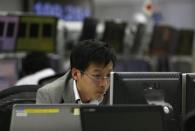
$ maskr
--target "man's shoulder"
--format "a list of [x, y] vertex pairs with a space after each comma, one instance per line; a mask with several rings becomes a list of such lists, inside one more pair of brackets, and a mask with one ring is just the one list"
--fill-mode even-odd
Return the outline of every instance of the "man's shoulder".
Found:
[[49, 88], [54, 89], [56, 88], [64, 85], [66, 80], [66, 74], [64, 75], [49, 83], [48, 83], [39, 89], [44, 89], [42, 90], [47, 89], [51, 89]]
[[63, 88], [64, 87], [67, 80], [68, 80], [67, 75], [67, 73], [65, 74], [64, 75], [49, 83], [40, 88], [40, 90], [55, 90], [59, 88]]
[[68, 87], [67, 87], [66, 82], [71, 83], [71, 78], [70, 80], [68, 76], [67, 78], [67, 74], [64, 75], [50, 83], [45, 85], [38, 90], [37, 95], [38, 96], [40, 97], [39, 100], [37, 96], [37, 100], [38, 101], [43, 101], [40, 99], [44, 99], [47, 98], [47, 101], [51, 101], [48, 103], [54, 103], [58, 102], [57, 103], [62, 99], [64, 92], [66, 92], [69, 90], [65, 88], [70, 88]]

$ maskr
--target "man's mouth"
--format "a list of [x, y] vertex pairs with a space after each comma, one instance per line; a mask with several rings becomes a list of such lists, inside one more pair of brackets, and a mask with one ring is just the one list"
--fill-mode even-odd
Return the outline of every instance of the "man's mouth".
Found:
[[104, 91], [98, 91], [98, 94], [104, 95], [106, 92]]

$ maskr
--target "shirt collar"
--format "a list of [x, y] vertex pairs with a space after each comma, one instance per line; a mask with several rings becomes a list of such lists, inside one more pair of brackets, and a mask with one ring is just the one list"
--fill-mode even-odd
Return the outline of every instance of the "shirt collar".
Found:
[[78, 92], [77, 85], [76, 87], [76, 82], [77, 81], [73, 80], [73, 89], [75, 98], [75, 102], [81, 101], [80, 96]]
[[[85, 104], [81, 101], [80, 96], [81, 95], [79, 95], [77, 87], [76, 82], [77, 81], [73, 80], [73, 88], [75, 99], [75, 103], [81, 104]], [[86, 104], [92, 104], [99, 105], [102, 101], [103, 100], [97, 101], [99, 100], [93, 100], [88, 103]]]

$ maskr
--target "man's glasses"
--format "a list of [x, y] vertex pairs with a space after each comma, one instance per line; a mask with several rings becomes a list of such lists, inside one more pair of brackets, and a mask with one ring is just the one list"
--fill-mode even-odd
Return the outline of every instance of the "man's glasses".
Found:
[[105, 77], [98, 76], [92, 75], [89, 74], [82, 71], [80, 71], [81, 73], [86, 75], [87, 76], [91, 79], [95, 81], [96, 82], [100, 82], [104, 80], [106, 80], [108, 83], [110, 81], [110, 77], [105, 76]]

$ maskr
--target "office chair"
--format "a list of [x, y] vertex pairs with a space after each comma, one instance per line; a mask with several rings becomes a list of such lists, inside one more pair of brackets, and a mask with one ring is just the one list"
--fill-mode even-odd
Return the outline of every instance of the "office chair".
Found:
[[19, 86], [13, 86], [9, 88], [7, 88], [4, 90], [0, 91], [0, 103], [11, 100], [16, 99], [30, 99], [35, 98], [36, 92], [39, 87], [40, 89], [40, 86], [38, 85], [23, 85]]
[[51, 82], [64, 75], [65, 73], [64, 71], [63, 73], [59, 73], [48, 77], [43, 78], [38, 81], [38, 85], [40, 86], [44, 86], [46, 84]]
[[150, 61], [143, 58], [130, 58], [126, 60], [126, 71], [131, 72], [148, 72], [152, 70], [152, 66]]
[[15, 104], [24, 104], [35, 103], [36, 93], [37, 89], [41, 86], [37, 85], [23, 85], [21, 86], [14, 86], [1, 91], [0, 94], [0, 129], [3, 131], [9, 131], [10, 122], [11, 118], [12, 106]]
[[114, 71], [119, 72], [127, 71], [126, 70], [126, 64], [124, 59], [117, 59], [116, 63], [115, 64]]
[[129, 59], [125, 58], [127, 59], [118, 59], [115, 66], [114, 70], [117, 71], [121, 72], [120, 71], [136, 72], [143, 72], [152, 71], [152, 66], [150, 61], [143, 58], [127, 58]]
[[172, 54], [176, 51], [173, 50], [176, 50], [177, 38], [177, 30], [170, 26], [164, 25], [157, 25], [155, 26], [154, 26], [150, 42], [149, 43], [149, 53], [152, 55], [159, 56], [163, 56], [168, 54]]

